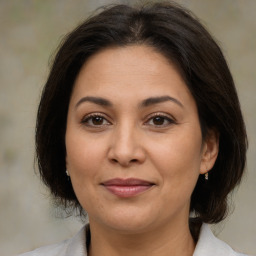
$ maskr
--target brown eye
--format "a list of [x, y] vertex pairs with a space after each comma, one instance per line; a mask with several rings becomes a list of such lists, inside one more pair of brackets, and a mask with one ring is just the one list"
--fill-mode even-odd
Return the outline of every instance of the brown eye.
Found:
[[168, 116], [167, 116], [163, 114], [155, 114], [149, 118], [145, 124], [150, 126], [152, 127], [159, 128], [163, 128], [168, 127], [176, 123], [176, 121]]
[[166, 118], [165, 117], [157, 116], [152, 119], [153, 124], [158, 126], [161, 125], [165, 124]]
[[96, 117], [92, 117], [91, 121], [93, 125], [102, 125], [104, 121], [104, 118], [100, 116], [94, 116]]
[[94, 128], [102, 127], [108, 125], [110, 125], [110, 123], [107, 119], [100, 115], [96, 114], [92, 114], [92, 115], [87, 116], [82, 120], [82, 124], [83, 124], [89, 127], [96, 127]]

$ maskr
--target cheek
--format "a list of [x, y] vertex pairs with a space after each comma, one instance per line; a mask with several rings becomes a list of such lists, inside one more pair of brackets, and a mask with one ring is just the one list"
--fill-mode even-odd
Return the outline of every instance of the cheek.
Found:
[[75, 193], [80, 203], [85, 210], [90, 209], [90, 205], [95, 203], [98, 199], [94, 191], [95, 186], [99, 180], [99, 175], [101, 167], [104, 163], [102, 158], [103, 152], [103, 148], [99, 146], [99, 144], [93, 142], [93, 140], [84, 138], [84, 136], [79, 136], [77, 131], [75, 135], [69, 136], [68, 132], [66, 138], [67, 158], [66, 156], [67, 167], [69, 171], [72, 184]]
[[198, 178], [200, 172], [201, 158], [201, 134], [195, 131], [195, 133], [174, 134], [176, 136], [170, 136], [166, 139], [162, 140], [158, 140], [158, 143], [154, 142], [154, 147], [151, 146], [152, 149], [150, 153], [152, 157], [152, 162], [157, 168], [165, 184], [168, 183], [171, 187], [180, 190], [186, 186], [189, 190], [193, 189]]
[[84, 136], [79, 135], [79, 130], [74, 133], [67, 133], [66, 138], [66, 143], [67, 155], [66, 159], [67, 167], [73, 179], [78, 179], [78, 183], [83, 181], [81, 178], [84, 176], [91, 176], [97, 174], [98, 166], [102, 162], [103, 148], [93, 140]]

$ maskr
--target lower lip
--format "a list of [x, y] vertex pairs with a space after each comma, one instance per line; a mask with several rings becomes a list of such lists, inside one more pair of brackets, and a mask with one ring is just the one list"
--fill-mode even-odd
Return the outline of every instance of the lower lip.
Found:
[[125, 197], [125, 198], [129, 197], [133, 197], [142, 193], [150, 189], [153, 185], [132, 185], [128, 186], [112, 185], [108, 185], [104, 187], [113, 194], [120, 197]]

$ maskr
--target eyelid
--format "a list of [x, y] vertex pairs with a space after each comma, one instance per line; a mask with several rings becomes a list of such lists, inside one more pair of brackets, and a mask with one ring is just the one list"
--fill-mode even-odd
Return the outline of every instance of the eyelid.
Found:
[[[148, 115], [143, 119], [146, 120], [142, 123], [145, 125], [154, 126], [160, 128], [168, 127], [169, 126], [177, 123], [176, 119], [171, 115], [163, 112], [156, 112]], [[97, 112], [92, 112], [92, 113], [85, 114], [81, 120], [81, 124], [84, 125], [89, 126], [87, 127], [99, 128], [113, 124], [113, 123], [110, 119], [105, 113]], [[107, 123], [108, 124], [97, 125], [89, 124], [87, 123], [92, 117], [100, 117], [104, 119]], [[149, 122], [155, 117], [159, 117], [163, 118], [169, 122], [168, 124], [158, 125], [149, 124]]]
[[[98, 112], [94, 112], [92, 113], [91, 113], [84, 115], [82, 119], [81, 120], [81, 124], [82, 124], [86, 125], [86, 121], [87, 121], [91, 118], [96, 117], [101, 117], [109, 123], [107, 125], [111, 124], [112, 124], [112, 122], [108, 120], [111, 119], [107, 117], [106, 114], [105, 114]], [[103, 126], [107, 126], [105, 125], [107, 124], [102, 124], [104, 125], [98, 125], [99, 126], [98, 128]], [[87, 125], [89, 127], [89, 126], [93, 127], [97, 127], [97, 125], [94, 125], [96, 126], [91, 125]]]
[[162, 117], [166, 119], [170, 122], [168, 125], [159, 125], [160, 126], [155, 125], [155, 126], [160, 128], [162, 126], [162, 127], [166, 127], [173, 124], [177, 124], [177, 120], [171, 115], [163, 112], [157, 112], [153, 113], [149, 115], [146, 117], [146, 121], [143, 123], [147, 124], [152, 118], [157, 117]]
[[171, 114], [163, 112], [155, 112], [153, 113], [148, 115], [147, 118], [149, 118], [157, 116], [165, 117], [173, 120], [176, 121], [175, 116], [174, 118]]

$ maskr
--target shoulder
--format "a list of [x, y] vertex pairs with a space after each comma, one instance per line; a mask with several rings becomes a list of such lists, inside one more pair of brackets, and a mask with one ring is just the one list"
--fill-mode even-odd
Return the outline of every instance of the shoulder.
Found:
[[41, 256], [45, 255], [50, 256], [65, 255], [64, 253], [66, 250], [67, 245], [69, 241], [70, 240], [65, 240], [67, 241], [63, 241], [57, 244], [50, 245], [41, 247], [34, 250], [30, 252], [25, 253], [18, 256]]
[[70, 239], [61, 242], [56, 244], [41, 247], [33, 251], [18, 255], [19, 256], [68, 256], [72, 255], [73, 256], [87, 256], [86, 247], [86, 226], [85, 226], [73, 237]]
[[194, 252], [193, 256], [217, 256], [215, 255], [222, 256], [247, 256], [247, 255], [234, 251], [229, 245], [215, 237], [212, 232], [210, 228], [207, 224], [203, 224], [200, 231], [199, 239], [196, 246], [195, 252]]

